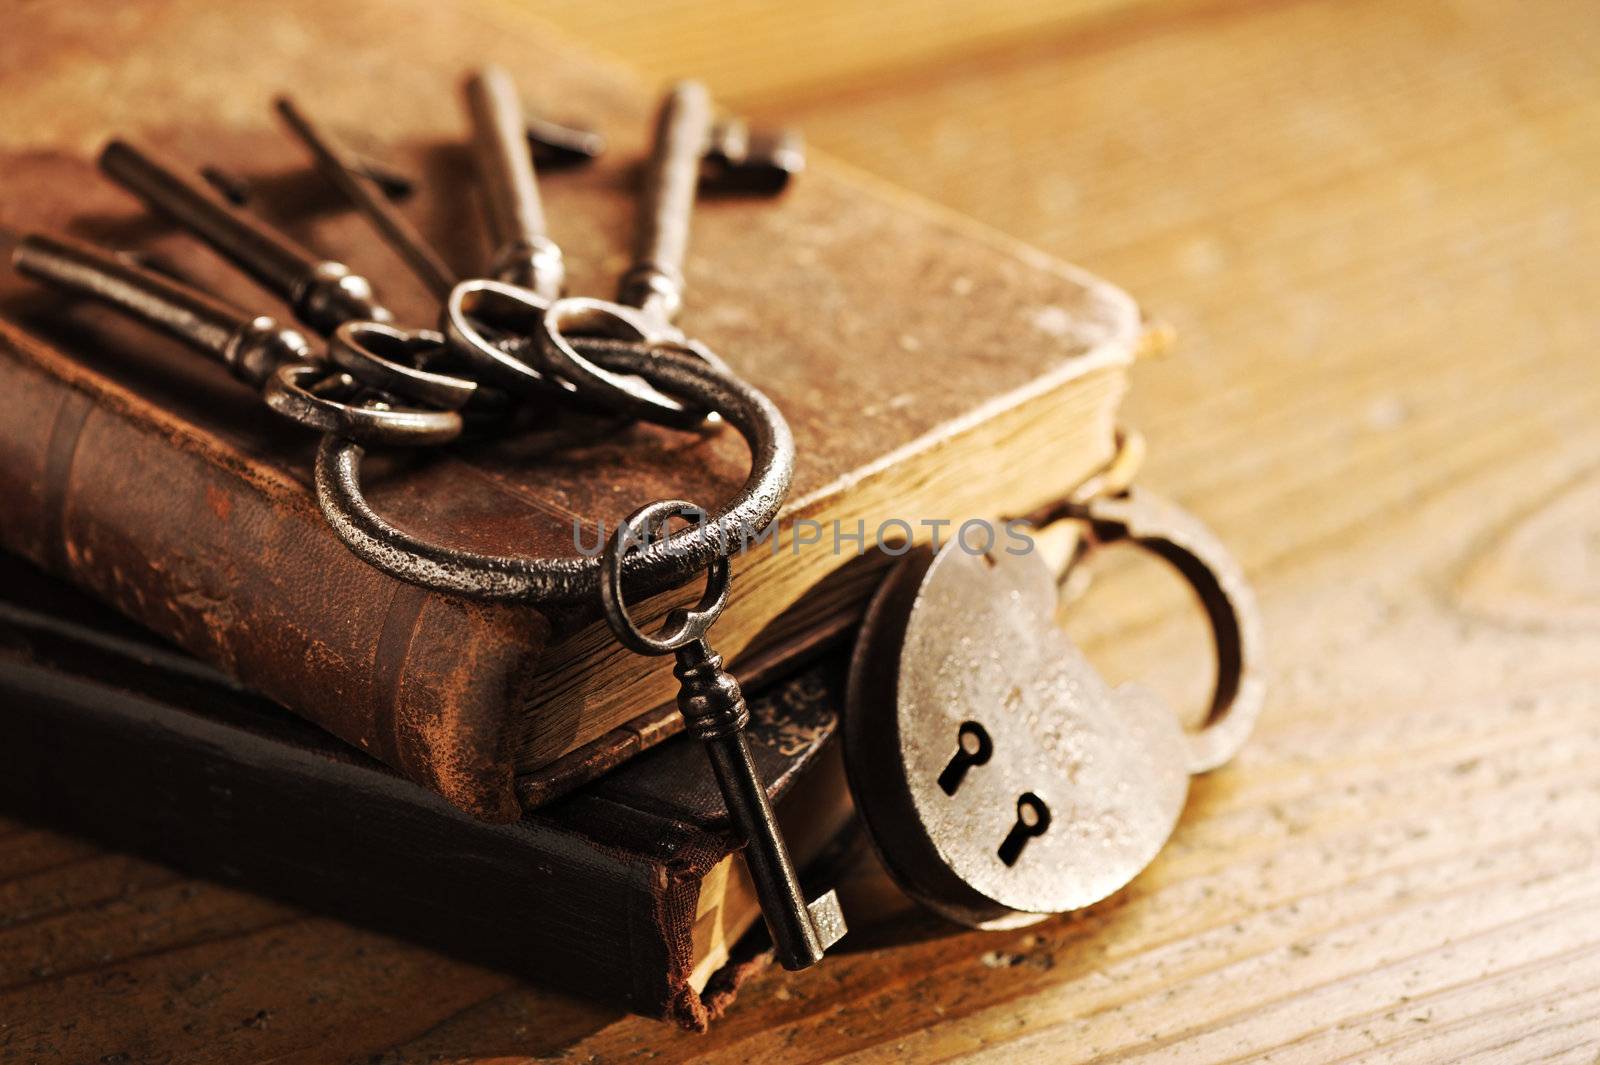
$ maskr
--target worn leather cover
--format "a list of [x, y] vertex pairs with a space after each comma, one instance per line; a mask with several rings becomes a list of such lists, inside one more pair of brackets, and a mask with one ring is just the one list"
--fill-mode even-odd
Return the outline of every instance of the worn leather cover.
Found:
[[[561, 614], [467, 603], [402, 585], [355, 560], [323, 523], [308, 487], [313, 440], [277, 419], [218, 366], [103, 309], [74, 303], [7, 274], [0, 296], [0, 546], [36, 561], [484, 820], [516, 819], [515, 767], [553, 758], [616, 726], [587, 708], [624, 692], [630, 717], [670, 696], [671, 676], [607, 640], [592, 611]], [[282, 315], [281, 308], [95, 172], [90, 161], [108, 136], [123, 134], [193, 165], [215, 163], [248, 179], [257, 209], [321, 253], [343, 259], [375, 279], [403, 322], [425, 326], [436, 316], [433, 301], [316, 176], [270, 116], [271, 95], [288, 87], [319, 118], [423, 177], [423, 192], [404, 208], [463, 274], [486, 260], [457, 87], [464, 69], [487, 60], [507, 64], [538, 111], [602, 127], [613, 147], [598, 167], [546, 176], [542, 186], [554, 234], [566, 250], [573, 292], [609, 295], [625, 261], [634, 219], [631, 203], [653, 102], [650, 90], [519, 15], [514, 7], [296, 0], [221, 9], [193, 0], [85, 12], [68, 5], [32, 5], [0, 43], [7, 121], [0, 125], [0, 223], [156, 251], [241, 305]], [[684, 324], [777, 401], [795, 429], [799, 458], [790, 514], [824, 514], [910, 461], [926, 462], [906, 506], [946, 503], [981, 479], [935, 474], [988, 463], [994, 484], [1010, 483], [1017, 513], [1074, 483], [1110, 454], [1114, 405], [1140, 332], [1133, 301], [1103, 282], [818, 160], [780, 201], [736, 197], [705, 202], [695, 217]], [[571, 555], [576, 523], [614, 522], [646, 500], [681, 496], [715, 507], [743, 480], [748, 456], [735, 434], [691, 435], [552, 412], [539, 430], [516, 438], [370, 462], [374, 505], [416, 533], [476, 550]], [[766, 623], [796, 595], [741, 576], [723, 633]], [[1049, 432], [1078, 432], [1085, 445], [1013, 444], [982, 429], [1032, 405]], [[793, 582], [796, 564], [784, 557], [765, 571]]]
[[[484, 824], [116, 616], [11, 557], [0, 555], [0, 803], [5, 809], [146, 853], [201, 875], [230, 881], [478, 961], [697, 1028], [730, 1000], [742, 963], [713, 976], [703, 995], [690, 986], [691, 938], [703, 876], [732, 851], [723, 809], [699, 744], [684, 735], [667, 741], [605, 779], [508, 825]], [[753, 698], [752, 745], [780, 812], [791, 786], [829, 751], [837, 720], [842, 662], [827, 660]], [[759, 942], [734, 955], [746, 964]]]

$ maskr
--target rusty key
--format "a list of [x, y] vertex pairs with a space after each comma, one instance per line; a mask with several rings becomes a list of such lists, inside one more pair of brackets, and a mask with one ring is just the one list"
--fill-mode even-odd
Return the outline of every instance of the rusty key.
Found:
[[0, 246], [11, 245], [10, 260], [16, 272], [71, 293], [92, 297], [136, 320], [172, 335], [192, 348], [223, 362], [234, 376], [260, 390], [269, 407], [293, 421], [320, 432], [336, 432], [368, 444], [420, 445], [447, 442], [460, 434], [463, 420], [455, 411], [405, 407], [318, 362], [312, 346], [302, 334], [265, 315], [251, 315], [203, 291], [138, 264], [134, 256], [116, 253], [79, 242], [40, 234], [12, 237], [0, 232]]
[[151, 153], [121, 140], [112, 140], [101, 153], [99, 164], [102, 170], [152, 208], [190, 231], [290, 305], [297, 319], [324, 336], [349, 319], [390, 322], [393, 314], [378, 302], [370, 282], [340, 262], [320, 258], [277, 231], [230, 205], [209, 187]]
[[702, 742], [733, 826], [746, 842], [744, 855], [779, 962], [788, 970], [804, 969], [816, 963], [848, 931], [837, 894], [830, 890], [807, 902], [744, 733], [750, 715], [739, 685], [707, 642], [707, 634], [727, 603], [732, 574], [726, 554], [712, 560], [703, 594], [693, 607], [671, 610], [660, 633], [644, 633], [630, 615], [622, 591], [623, 560], [630, 550], [644, 547], [663, 534], [668, 521], [677, 518], [704, 522], [706, 511], [684, 500], [662, 500], [638, 509], [621, 524], [606, 546], [601, 573], [601, 601], [606, 620], [622, 645], [642, 655], [675, 655], [674, 676], [681, 682], [677, 702], [688, 732]]
[[266, 315], [251, 315], [170, 276], [139, 265], [132, 258], [73, 240], [31, 233], [17, 239], [11, 251], [11, 263], [18, 273], [73, 293], [89, 295], [180, 340], [192, 348], [222, 361], [234, 376], [255, 387], [261, 387], [281, 365], [312, 360], [314, 351], [304, 335]]

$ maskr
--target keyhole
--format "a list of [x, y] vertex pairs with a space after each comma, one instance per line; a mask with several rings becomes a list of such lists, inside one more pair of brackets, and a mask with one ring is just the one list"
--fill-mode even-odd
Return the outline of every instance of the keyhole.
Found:
[[1038, 796], [1030, 792], [1019, 796], [1017, 803], [1017, 820], [998, 848], [998, 856], [1007, 867], [1014, 866], [1029, 839], [1042, 835], [1049, 828], [1051, 817], [1048, 807]]
[[961, 724], [958, 733], [958, 749], [938, 778], [939, 785], [947, 795], [955, 795], [969, 769], [973, 766], [982, 765], [989, 761], [993, 748], [992, 742], [985, 729], [976, 722], [968, 721]]

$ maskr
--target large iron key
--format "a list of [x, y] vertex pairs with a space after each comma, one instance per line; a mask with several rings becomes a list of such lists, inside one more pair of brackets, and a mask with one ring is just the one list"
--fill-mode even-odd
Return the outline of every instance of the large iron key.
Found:
[[297, 319], [324, 336], [348, 320], [392, 321], [392, 313], [378, 302], [370, 283], [341, 262], [321, 259], [281, 233], [227, 203], [209, 187], [151, 153], [121, 140], [112, 140], [101, 153], [99, 162], [103, 171], [158, 212], [193, 233], [292, 307]]

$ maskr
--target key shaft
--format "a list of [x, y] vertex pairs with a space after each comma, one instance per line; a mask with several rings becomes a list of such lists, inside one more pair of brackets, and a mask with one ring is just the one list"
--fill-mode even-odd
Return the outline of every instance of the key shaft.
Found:
[[297, 103], [287, 96], [275, 100], [275, 108], [311, 155], [317, 168], [378, 232], [380, 236], [405, 262], [419, 280], [440, 300], [446, 298], [458, 279], [450, 268], [410, 221], [387, 200], [373, 181], [366, 177], [363, 160], [344, 146], [310, 117]]
[[560, 250], [549, 237], [523, 112], [514, 82], [503, 68], [491, 65], [478, 71], [467, 83], [465, 91], [472, 128], [472, 140], [483, 187], [483, 198], [494, 249], [489, 270], [490, 277], [530, 289], [547, 301], [559, 297], [564, 279], [564, 264]]
[[683, 271], [702, 160], [709, 144], [713, 111], [707, 89], [699, 82], [685, 81], [673, 86], [658, 115], [653, 145], [647, 168], [634, 261], [619, 285], [619, 300], [669, 323], [682, 307], [685, 283]]
[[279, 325], [271, 316], [253, 316], [191, 286], [137, 264], [130, 258], [80, 242], [33, 233], [18, 240], [10, 253], [16, 272], [65, 291], [94, 298], [223, 362], [235, 376], [259, 388], [283, 364], [311, 360], [312, 347], [298, 331]]
[[750, 715], [737, 681], [722, 668], [723, 662], [700, 638], [677, 648], [674, 672], [681, 684], [678, 704], [689, 732], [702, 741], [736, 833], [747, 841], [743, 854], [781, 965], [790, 970], [804, 969], [821, 960], [825, 951], [846, 931], [836, 896], [831, 891], [808, 905], [770, 804], [765, 786], [754, 763], [745, 730]]
[[274, 228], [233, 207], [209, 187], [153, 154], [121, 140], [110, 141], [99, 158], [100, 169], [159, 213], [194, 234], [290, 306], [301, 322], [324, 336], [350, 319], [392, 321], [392, 313], [378, 303], [369, 282], [341, 263], [320, 258]]

